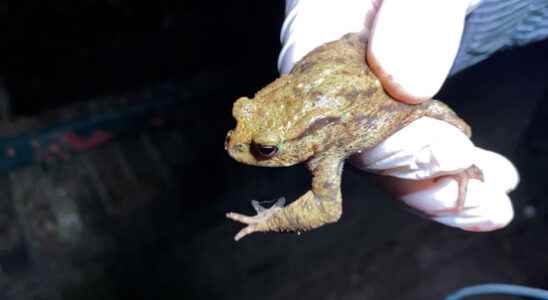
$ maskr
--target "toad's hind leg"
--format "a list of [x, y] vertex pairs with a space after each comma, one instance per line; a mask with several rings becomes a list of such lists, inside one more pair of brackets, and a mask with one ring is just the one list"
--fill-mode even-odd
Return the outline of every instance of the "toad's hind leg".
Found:
[[[420, 106], [413, 114], [410, 120], [414, 120], [424, 116], [434, 118], [448, 123], [460, 129], [467, 137], [471, 138], [471, 129], [469, 125], [460, 118], [458, 116], [453, 110], [443, 103], [436, 100], [432, 100], [418, 105]], [[465, 209], [465, 201], [468, 190], [468, 184], [470, 179], [476, 179], [484, 182], [483, 173], [476, 165], [473, 165], [455, 174], [443, 176], [438, 178], [448, 177], [452, 177], [458, 182], [458, 194], [456, 204], [453, 209], [439, 211], [435, 213], [459, 212]]]
[[473, 165], [462, 172], [452, 175], [448, 175], [440, 177], [436, 180], [447, 177], [452, 177], [457, 181], [458, 187], [458, 193], [456, 203], [453, 208], [438, 210], [431, 213], [435, 217], [440, 217], [446, 214], [456, 214], [460, 213], [465, 210], [470, 209], [475, 207], [465, 207], [465, 201], [468, 190], [468, 184], [470, 179], [476, 179], [484, 182], [483, 174], [477, 166]]
[[413, 114], [412, 119], [417, 119], [424, 116], [433, 118], [441, 120], [455, 126], [465, 133], [467, 137], [471, 137], [471, 131], [470, 126], [463, 121], [454, 111], [445, 104], [436, 100], [432, 100], [418, 105], [418, 107]]

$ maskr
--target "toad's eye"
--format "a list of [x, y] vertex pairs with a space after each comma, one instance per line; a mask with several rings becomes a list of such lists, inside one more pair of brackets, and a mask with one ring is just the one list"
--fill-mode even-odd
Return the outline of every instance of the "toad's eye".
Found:
[[253, 153], [257, 158], [261, 159], [265, 159], [273, 157], [278, 151], [278, 147], [274, 145], [267, 145], [255, 144], [255, 142], [252, 146]]

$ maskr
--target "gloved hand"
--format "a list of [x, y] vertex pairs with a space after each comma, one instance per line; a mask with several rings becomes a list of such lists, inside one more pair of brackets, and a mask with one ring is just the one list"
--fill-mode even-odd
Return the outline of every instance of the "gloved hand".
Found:
[[[296, 62], [313, 49], [322, 44], [339, 38], [348, 32], [365, 32], [368, 36], [368, 64], [379, 78], [387, 92], [397, 100], [409, 103], [415, 103], [429, 99], [438, 91], [448, 75], [458, 50], [467, 14], [477, 6], [479, 1], [462, 0], [452, 1], [429, 0], [425, 1], [388, 0], [380, 1], [356, 0], [326, 1], [310, 0], [286, 0], [286, 17], [281, 36], [283, 47], [279, 57], [278, 66], [281, 73], [287, 73]], [[517, 186], [519, 178], [517, 171], [510, 161], [498, 154], [478, 148], [458, 129], [442, 121], [422, 117], [407, 126], [371, 150], [364, 152], [351, 162], [358, 168], [387, 175], [380, 177], [381, 184], [405, 203], [430, 218], [443, 224], [471, 231], [488, 231], [503, 227], [513, 219], [513, 209], [507, 193]], [[456, 209], [458, 190], [457, 180], [447, 174], [457, 174], [475, 163], [484, 173], [484, 182], [470, 178], [463, 209]]]

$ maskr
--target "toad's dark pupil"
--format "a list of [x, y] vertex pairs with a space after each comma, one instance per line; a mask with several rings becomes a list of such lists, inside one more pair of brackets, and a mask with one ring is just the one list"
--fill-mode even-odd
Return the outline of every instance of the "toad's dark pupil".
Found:
[[277, 150], [278, 150], [276, 146], [264, 145], [258, 145], [258, 150], [259, 154], [265, 157], [270, 157], [276, 154]]

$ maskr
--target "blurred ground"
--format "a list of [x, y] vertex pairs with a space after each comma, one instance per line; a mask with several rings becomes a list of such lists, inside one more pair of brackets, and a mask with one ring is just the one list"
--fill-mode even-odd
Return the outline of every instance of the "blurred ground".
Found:
[[[305, 234], [257, 234], [236, 243], [231, 239], [241, 226], [225, 219], [225, 211], [252, 212], [250, 199], [271, 200], [281, 196], [294, 199], [308, 188], [310, 176], [302, 166], [278, 169], [249, 167], [231, 160], [223, 151], [225, 132], [235, 124], [230, 116], [231, 104], [238, 96], [249, 96], [276, 76], [275, 64], [281, 5], [276, 10], [246, 3], [208, 14], [205, 5], [192, 6], [191, 14], [203, 13], [202, 26], [186, 38], [178, 38], [189, 21], [159, 13], [156, 19], [174, 22], [167, 36], [135, 34], [135, 39], [122, 38], [139, 22], [127, 17], [128, 28], [99, 31], [122, 36], [114, 54], [100, 47], [73, 53], [70, 39], [58, 37], [59, 44], [38, 38], [47, 51], [13, 58], [3, 75], [14, 104], [14, 116], [44, 114], [44, 110], [65, 107], [75, 98], [89, 99], [172, 78], [180, 104], [162, 129], [147, 130], [124, 135], [114, 142], [63, 162], [31, 166], [0, 176], [1, 201], [0, 250], [0, 295], [5, 299], [410, 299], [438, 300], [457, 288], [476, 283], [503, 282], [548, 288], [548, 240], [548, 214], [546, 174], [548, 167], [548, 58], [548, 41], [501, 53], [449, 80], [438, 95], [472, 125], [476, 144], [509, 156], [517, 165], [523, 181], [512, 195], [516, 212], [515, 221], [503, 230], [491, 233], [467, 233], [430, 222], [408, 213], [373, 185], [367, 176], [347, 166], [343, 179], [344, 215], [340, 222]], [[104, 21], [112, 26], [125, 9], [136, 7], [121, 1], [113, 1], [117, 13]], [[82, 11], [103, 2], [90, 1], [69, 11]], [[73, 55], [73, 59], [62, 58], [60, 48]], [[29, 41], [14, 34], [11, 41]], [[179, 11], [167, 5], [159, 11]], [[242, 14], [252, 19], [230, 18]], [[68, 23], [57, 21], [60, 30]], [[51, 62], [52, 52], [60, 64]], [[106, 9], [99, 5], [96, 14]], [[39, 105], [34, 99], [48, 101]], [[251, 32], [249, 24], [257, 24]], [[181, 14], [188, 8], [182, 5]]]

